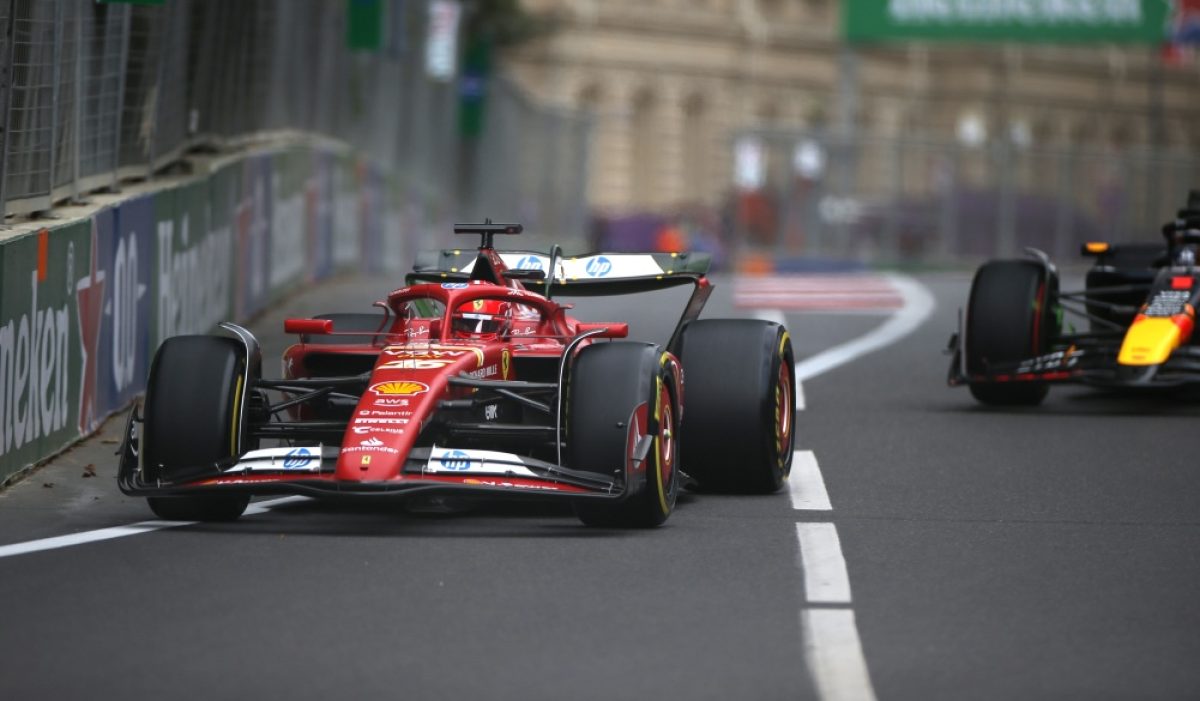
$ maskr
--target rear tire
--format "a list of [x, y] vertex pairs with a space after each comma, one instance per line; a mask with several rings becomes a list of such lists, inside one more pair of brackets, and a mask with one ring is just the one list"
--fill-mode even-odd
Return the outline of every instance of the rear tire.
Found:
[[685, 413], [681, 428], [682, 468], [706, 490], [746, 493], [771, 493], [779, 490], [790, 472], [793, 454], [795, 397], [794, 356], [789, 335], [779, 323], [747, 319], [718, 319], [693, 321], [681, 332], [680, 351], [685, 381]]
[[[145, 425], [142, 459], [147, 480], [177, 483], [216, 473], [214, 462], [240, 454], [244, 418], [240, 416], [242, 396], [249, 389], [244, 386], [245, 350], [239, 342], [230, 338], [211, 336], [176, 336], [166, 340], [158, 350], [151, 368], [144, 405]], [[237, 519], [244, 511], [249, 501], [249, 495], [218, 494], [214, 495], [149, 497], [148, 505], [159, 518], [171, 520], [224, 521]]]
[[[1058, 288], [1058, 279], [1038, 262], [1022, 260], [990, 261], [977, 271], [972, 285], [966, 318], [965, 357], [968, 377], [984, 374], [995, 365], [1015, 362], [1044, 354], [1059, 331], [1056, 312]], [[1031, 406], [1039, 404], [1048, 393], [1048, 384], [1041, 382], [971, 382], [970, 391], [977, 400], [985, 404], [1015, 406]]]
[[[629, 493], [624, 500], [578, 499], [574, 505], [577, 516], [588, 526], [627, 528], [647, 528], [661, 525], [673, 512], [678, 492], [677, 450], [678, 400], [674, 395], [674, 379], [660, 347], [650, 344], [620, 342], [595, 345], [584, 348], [572, 364], [567, 401], [567, 463], [571, 468], [619, 477], [627, 476]], [[654, 441], [645, 463], [635, 469], [628, 467], [632, 450], [641, 435], [652, 435]]]

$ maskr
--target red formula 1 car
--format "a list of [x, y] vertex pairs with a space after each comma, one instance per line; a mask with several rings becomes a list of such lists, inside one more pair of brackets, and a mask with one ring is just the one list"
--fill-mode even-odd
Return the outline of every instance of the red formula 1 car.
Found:
[[[526, 251], [498, 253], [492, 245], [494, 235], [520, 233], [520, 224], [456, 225], [456, 233], [482, 236], [478, 252], [442, 251], [420, 258], [405, 287], [389, 293], [375, 314], [334, 314], [285, 322], [299, 342], [284, 351], [282, 379], [263, 378], [259, 345], [248, 330], [222, 323], [229, 336], [180, 336], [165, 340], [154, 358], [142, 410], [132, 412], [120, 453], [119, 484], [125, 494], [145, 496], [159, 517], [186, 520], [225, 520], [240, 517], [252, 495], [283, 493], [342, 499], [426, 499], [431, 496], [567, 499], [587, 525], [642, 527], [660, 525], [672, 513], [680, 486], [743, 492], [775, 492], [790, 471], [793, 437], [794, 357], [787, 331], [778, 324], [753, 320], [697, 320], [712, 289], [706, 277], [709, 257], [696, 254], [596, 254], [565, 258], [557, 246], [548, 254]], [[627, 323], [580, 323], [553, 296], [637, 293], [688, 284], [695, 287], [668, 346], [626, 341]]]

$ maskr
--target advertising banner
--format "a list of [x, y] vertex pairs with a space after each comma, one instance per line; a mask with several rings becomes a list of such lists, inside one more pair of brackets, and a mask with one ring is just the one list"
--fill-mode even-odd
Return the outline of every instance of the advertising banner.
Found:
[[235, 246], [235, 299], [237, 318], [246, 318], [262, 310], [269, 300], [269, 259], [272, 210], [271, 194], [272, 190], [271, 156], [264, 154], [248, 157], [240, 166], [238, 182], [234, 185], [236, 194], [232, 218]]
[[849, 42], [876, 42], [917, 40], [1076, 43], [1093, 42], [1159, 44], [1165, 40], [1168, 15], [1173, 0], [845, 0], [841, 3], [843, 36]]
[[419, 236], [424, 222], [417, 193], [390, 189], [382, 171], [367, 162], [331, 149], [291, 149], [254, 155], [197, 180], [100, 209], [91, 218], [4, 241], [0, 246], [0, 481], [63, 448], [144, 391], [152, 357], [161, 341], [173, 335], [210, 333], [221, 320], [245, 320], [300, 281], [324, 278], [339, 268], [395, 269], [415, 242], [401, 240], [400, 228], [407, 222], [410, 236]]
[[232, 254], [232, 237], [228, 227], [211, 227], [210, 185], [206, 182], [199, 182], [159, 193], [155, 196], [156, 238], [156, 262], [154, 296], [156, 309], [155, 348], [165, 339], [175, 335], [208, 333], [220, 322], [230, 318]]
[[57, 449], [96, 422], [97, 408], [95, 381], [83, 382], [82, 377], [96, 377], [96, 349], [106, 279], [95, 254], [92, 222], [83, 222], [43, 231], [6, 243], [0, 251], [0, 480]]
[[144, 196], [124, 203], [116, 208], [102, 210], [93, 218], [98, 265], [103, 279], [103, 304], [94, 371], [97, 377], [84, 379], [84, 384], [96, 382], [97, 416], [103, 416], [121, 408], [143, 390], [152, 352], [151, 310], [154, 305], [155, 245], [155, 226], [153, 196]]

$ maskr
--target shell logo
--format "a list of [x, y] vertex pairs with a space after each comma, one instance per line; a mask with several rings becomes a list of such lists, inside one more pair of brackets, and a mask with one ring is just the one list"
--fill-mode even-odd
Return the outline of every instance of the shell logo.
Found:
[[411, 396], [421, 394], [429, 391], [429, 386], [424, 383], [415, 381], [391, 381], [374, 384], [368, 389], [377, 395], [390, 396]]

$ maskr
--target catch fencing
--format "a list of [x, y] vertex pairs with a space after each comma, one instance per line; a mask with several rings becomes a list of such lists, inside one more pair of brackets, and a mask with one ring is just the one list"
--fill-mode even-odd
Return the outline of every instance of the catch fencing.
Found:
[[123, 179], [152, 177], [192, 149], [222, 149], [279, 129], [311, 132], [346, 142], [376, 162], [404, 191], [415, 219], [438, 224], [477, 213], [499, 219], [524, 219], [529, 229], [582, 235], [585, 225], [587, 122], [576, 114], [554, 111], [532, 104], [504, 79], [491, 80], [482, 133], [463, 138], [458, 119], [460, 92], [457, 76], [431, 75], [425, 64], [432, 1], [382, 0], [380, 46], [365, 51], [348, 48], [348, 3], [323, 0], [168, 0], [161, 4], [104, 3], [93, 0], [0, 0], [0, 203], [6, 216], [39, 213], [98, 189], [117, 189]]
[[997, 142], [972, 146], [953, 140], [920, 139], [908, 136], [846, 138], [824, 131], [752, 131], [737, 135], [734, 149], [751, 149], [763, 167], [762, 186], [739, 191], [733, 203], [735, 236], [749, 248], [778, 257], [805, 256], [860, 260], [866, 262], [932, 264], [1018, 255], [1026, 247], [1036, 247], [1061, 260], [1075, 255], [1081, 243], [1091, 240], [1157, 240], [1163, 222], [1182, 206], [1189, 188], [1200, 187], [1200, 158], [1191, 152], [1129, 148], [1074, 147]]

